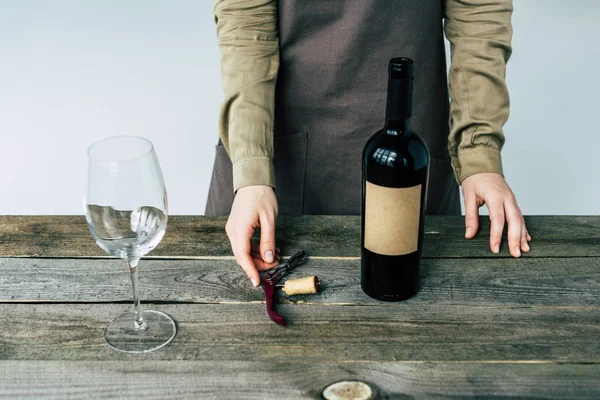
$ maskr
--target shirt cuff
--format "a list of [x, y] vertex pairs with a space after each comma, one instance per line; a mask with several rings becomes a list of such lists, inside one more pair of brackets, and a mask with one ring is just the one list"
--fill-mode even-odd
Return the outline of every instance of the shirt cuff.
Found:
[[271, 159], [267, 157], [258, 157], [256, 158], [250, 158], [242, 159], [233, 164], [233, 187], [234, 193], [242, 187], [254, 185], [265, 185], [273, 187], [275, 190], [275, 179], [273, 163]]
[[480, 173], [497, 173], [503, 176], [501, 154], [499, 150], [488, 147], [476, 147], [468, 149], [460, 149], [457, 158], [452, 160], [452, 166], [459, 186], [468, 177]]

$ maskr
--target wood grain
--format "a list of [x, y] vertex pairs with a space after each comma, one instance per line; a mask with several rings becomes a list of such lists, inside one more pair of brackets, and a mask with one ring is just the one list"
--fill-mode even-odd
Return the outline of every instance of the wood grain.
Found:
[[[522, 308], [404, 305], [382, 307], [360, 306], [282, 305], [279, 310], [288, 320], [289, 326], [283, 329], [266, 318], [264, 304], [158, 304], [151, 307], [171, 314], [178, 323], [179, 333], [165, 349], [148, 354], [145, 359], [224, 361], [302, 362], [421, 361], [543, 361], [600, 364], [600, 307], [526, 307]], [[131, 356], [110, 350], [103, 341], [103, 331], [109, 321], [130, 308], [127, 304], [1, 304], [0, 312], [3, 318], [0, 334], [0, 360], [131, 360]]]
[[[501, 306], [553, 305], [560, 306], [587, 306], [600, 305], [600, 258], [549, 258], [507, 259], [429, 259], [423, 261], [422, 288], [419, 294], [406, 304]], [[132, 294], [127, 268], [121, 260], [101, 259], [58, 259], [0, 258], [0, 302], [47, 301], [74, 302], [101, 302], [130, 301]], [[143, 260], [140, 264], [140, 279], [142, 300], [150, 301], [193, 302], [206, 303], [237, 302], [255, 302], [264, 300], [263, 290], [253, 288], [240, 267], [232, 260]], [[280, 302], [341, 304], [386, 305], [365, 295], [360, 288], [359, 260], [344, 260], [311, 259], [288, 277], [318, 276], [322, 283], [322, 292], [315, 295], [287, 296], [279, 290]]]
[[463, 217], [428, 217], [422, 274], [423, 288], [416, 298], [400, 303], [380, 303], [365, 296], [359, 287], [360, 218], [343, 216], [279, 218], [277, 242], [286, 256], [304, 248], [312, 259], [295, 272], [295, 277], [317, 275], [323, 281], [323, 291], [319, 295], [288, 297], [281, 293], [279, 309], [290, 325], [283, 329], [267, 318], [261, 289], [253, 289], [233, 258], [224, 229], [226, 218], [170, 216], [168, 232], [161, 244], [140, 264], [141, 298], [149, 307], [170, 313], [178, 323], [179, 333], [169, 346], [141, 357], [114, 352], [103, 341], [103, 331], [110, 320], [130, 308], [131, 286], [123, 261], [110, 259], [95, 245], [82, 216], [0, 216], [0, 398], [20, 399], [97, 398], [194, 399], [198, 398], [303, 399], [319, 398], [324, 387], [339, 380], [356, 379], [370, 383], [381, 398], [407, 399], [418, 398], [600, 398], [600, 217], [526, 217], [527, 226], [534, 239], [531, 252], [518, 260], [510, 257], [504, 248], [501, 255], [490, 254], [488, 242], [489, 220], [482, 219], [482, 231], [473, 241], [464, 241]]
[[516, 397], [526, 399], [600, 399], [600, 365], [449, 363], [445, 362], [423, 363], [386, 362], [364, 363], [320, 363], [288, 362], [264, 363], [249, 361], [226, 362], [212, 361], [165, 361], [147, 360], [143, 357], [135, 357], [125, 361], [0, 361], [0, 399], [26, 399], [43, 398], [48, 400], [79, 399], [170, 399], [319, 399], [323, 388], [331, 383], [347, 379], [367, 381], [374, 389], [379, 399], [446, 398], [503, 398]]
[[[97, 257], [106, 255], [93, 243], [83, 216], [0, 216], [0, 256], [77, 257]], [[277, 228], [277, 244], [287, 256], [303, 248], [312, 256], [345, 257], [360, 257], [360, 219], [355, 216], [304, 216], [279, 218]], [[600, 216], [526, 216], [527, 227], [534, 240], [531, 244], [532, 251], [524, 257], [600, 257]], [[226, 217], [209, 218], [200, 216], [171, 216], [165, 238], [152, 253], [151, 257], [181, 257], [232, 256], [229, 241], [224, 230]], [[473, 257], [486, 258], [509, 257], [505, 241], [500, 255], [492, 254], [489, 249], [489, 219], [481, 217], [481, 229], [477, 237], [469, 242], [464, 239], [464, 221], [462, 217], [447, 217], [431, 216], [427, 218], [424, 251], [424, 258], [454, 258]]]

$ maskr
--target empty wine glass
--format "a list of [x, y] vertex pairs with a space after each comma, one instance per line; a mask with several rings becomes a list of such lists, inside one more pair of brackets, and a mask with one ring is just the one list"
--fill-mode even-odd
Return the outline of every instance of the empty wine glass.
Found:
[[126, 260], [128, 264], [133, 288], [134, 309], [110, 321], [105, 332], [105, 339], [109, 346], [117, 350], [130, 353], [145, 353], [161, 348], [172, 340], [176, 332], [176, 326], [172, 318], [163, 312], [141, 309], [138, 288], [138, 265], [140, 258], [156, 247], [164, 235], [167, 227], [167, 197], [164, 183], [158, 160], [151, 142], [143, 138], [130, 136], [118, 136], [104, 139], [92, 144], [88, 150], [88, 171], [87, 192], [85, 198], [86, 218], [90, 232], [98, 245], [109, 254]]

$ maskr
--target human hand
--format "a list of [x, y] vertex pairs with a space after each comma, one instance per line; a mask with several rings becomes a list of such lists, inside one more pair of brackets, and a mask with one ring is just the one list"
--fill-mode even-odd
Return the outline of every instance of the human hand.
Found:
[[[226, 226], [226, 232], [230, 241], [234, 255], [238, 264], [243, 268], [255, 287], [260, 284], [260, 278], [258, 270], [268, 270], [278, 265], [280, 259], [279, 250], [275, 245], [275, 224], [278, 213], [278, 203], [273, 187], [262, 185], [243, 187], [237, 190], [229, 217]], [[261, 231], [260, 245], [250, 243], [255, 229], [260, 227]]]
[[466, 178], [462, 183], [462, 190], [465, 201], [465, 219], [466, 229], [465, 238], [470, 239], [476, 235], [479, 227], [479, 217], [478, 210], [485, 203], [488, 207], [491, 224], [490, 235], [490, 247], [493, 253], [499, 253], [500, 245], [505, 223], [508, 222], [508, 242], [510, 254], [515, 257], [520, 257], [522, 251], [527, 253], [530, 249], [528, 242], [532, 240], [526, 228], [525, 222], [514, 195], [508, 184], [502, 175], [495, 173], [479, 173]]

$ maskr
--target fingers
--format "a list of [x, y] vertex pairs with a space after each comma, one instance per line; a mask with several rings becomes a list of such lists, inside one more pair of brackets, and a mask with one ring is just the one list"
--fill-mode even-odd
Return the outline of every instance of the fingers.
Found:
[[260, 283], [260, 277], [258, 271], [250, 254], [251, 252], [251, 239], [254, 229], [250, 226], [246, 226], [246, 228], [239, 230], [234, 230], [228, 223], [226, 229], [236, 261], [242, 268], [250, 279], [254, 287], [257, 287]]
[[478, 222], [475, 218], [478, 212], [478, 207], [487, 203], [491, 223], [489, 244], [493, 253], [499, 253], [505, 222], [509, 223], [507, 233], [509, 251], [512, 256], [519, 257], [521, 253], [530, 251], [528, 241], [532, 240], [526, 228], [524, 219], [515, 197], [503, 176], [497, 173], [488, 173], [482, 172], [468, 177], [462, 181], [462, 189], [465, 200], [465, 221], [467, 230], [465, 236], [470, 239], [476, 232], [468, 229]]
[[273, 263], [275, 260], [275, 220], [276, 216], [273, 214], [263, 214], [260, 218], [261, 235], [260, 238], [260, 253], [264, 261], [268, 263]]
[[491, 222], [490, 237], [490, 247], [492, 251], [497, 254], [500, 250], [500, 245], [505, 222], [504, 208], [502, 203], [490, 202], [486, 204], [488, 204], [489, 216]]
[[233, 251], [237, 262], [242, 268], [250, 279], [255, 288], [260, 284], [260, 277], [258, 271], [250, 254], [250, 238], [247, 238], [238, 236], [236, 237], [232, 246]]
[[252, 254], [252, 257], [254, 264], [259, 271], [266, 271], [276, 267], [279, 265], [279, 261], [275, 261], [271, 263], [268, 263], [263, 260], [260, 256], [256, 256]]
[[[272, 187], [264, 185], [248, 185], [237, 190], [225, 229], [232, 246], [232, 250], [239, 265], [243, 268], [255, 287], [261, 283], [257, 268], [265, 269], [276, 262], [275, 241], [275, 221], [278, 210], [278, 202]], [[251, 241], [255, 229], [261, 227], [261, 234], [260, 257], [253, 257], [253, 253]]]
[[479, 216], [478, 212], [479, 208], [477, 203], [477, 199], [475, 195], [469, 195], [465, 197], [465, 225], [466, 229], [465, 236], [468, 240], [472, 238], [476, 235], [479, 227]]
[[530, 241], [530, 237], [527, 231], [525, 224], [523, 224], [521, 235], [521, 250], [524, 252], [528, 252], [530, 251], [530, 247], [528, 244], [529, 239]]
[[520, 257], [521, 255], [522, 240], [526, 239], [523, 235], [525, 228], [524, 220], [521, 212], [513, 197], [505, 202], [504, 209], [505, 207], [506, 218], [508, 225], [508, 245], [510, 254], [514, 257]]

